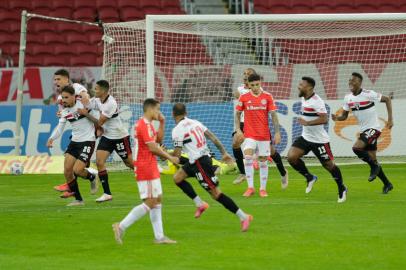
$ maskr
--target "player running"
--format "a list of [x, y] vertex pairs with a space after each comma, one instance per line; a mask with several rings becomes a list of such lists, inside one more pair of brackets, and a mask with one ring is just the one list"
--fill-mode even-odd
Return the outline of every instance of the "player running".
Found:
[[226, 151], [223, 145], [213, 133], [199, 121], [187, 118], [186, 106], [182, 103], [178, 103], [173, 106], [173, 115], [176, 125], [172, 131], [172, 137], [174, 144], [174, 150], [173, 155], [177, 157], [181, 156], [182, 150], [187, 154], [189, 158], [188, 162], [181, 167], [174, 175], [174, 180], [178, 187], [190, 198], [194, 201], [197, 208], [195, 214], [195, 218], [199, 218], [201, 214], [210, 206], [202, 200], [196, 193], [190, 183], [185, 180], [189, 177], [195, 177], [203, 188], [210, 193], [213, 198], [220, 203], [227, 209], [238, 216], [241, 222], [241, 229], [243, 232], [247, 231], [253, 218], [252, 216], [243, 212], [235, 203], [232, 199], [220, 191], [217, 177], [215, 174], [215, 168], [212, 164], [212, 160], [209, 154], [209, 150], [207, 146], [206, 138], [212, 141], [219, 150], [223, 156], [223, 160], [227, 162], [232, 162], [232, 158]]
[[[244, 165], [244, 158], [243, 153], [241, 149], [241, 145], [245, 138], [236, 136], [236, 131], [232, 133], [233, 139], [233, 152], [240, 174], [233, 182], [235, 184], [239, 184], [246, 180], [245, 170]], [[277, 151], [273, 145], [271, 139], [271, 158], [275, 163], [281, 176], [281, 183], [282, 189], [287, 188], [288, 184], [288, 173], [284, 166], [280, 155]], [[256, 74], [255, 70], [251, 68], [248, 68], [244, 71], [243, 78], [244, 83], [234, 92], [235, 101], [235, 105], [237, 105], [239, 97], [244, 94], [248, 93], [250, 91], [248, 81], [248, 77], [252, 74]], [[239, 125], [241, 130], [244, 131], [244, 113], [242, 112]]]
[[307, 77], [302, 77], [302, 80], [299, 84], [298, 88], [302, 103], [301, 116], [297, 121], [303, 126], [302, 135], [294, 141], [288, 153], [288, 161], [292, 167], [306, 178], [307, 182], [306, 193], [311, 192], [313, 185], [317, 181], [317, 177], [309, 172], [304, 162], [301, 158], [306, 155], [311, 151], [315, 154], [324, 168], [330, 172], [336, 183], [338, 188], [338, 203], [342, 203], [346, 201], [347, 189], [343, 183], [342, 175], [340, 169], [335, 165], [333, 155], [330, 148], [329, 140], [329, 136], [324, 128], [324, 124], [328, 123], [328, 116], [324, 101], [314, 92], [315, 82], [313, 78]]
[[59, 123], [51, 135], [47, 143], [47, 147], [51, 148], [53, 146], [53, 142], [62, 135], [64, 129], [67, 121], [71, 122], [72, 130], [72, 138], [65, 153], [64, 168], [64, 175], [69, 189], [60, 196], [63, 198], [74, 196], [76, 200], [68, 204], [68, 206], [73, 206], [84, 205], [83, 199], [80, 193], [77, 181], [78, 176], [89, 180], [91, 185], [91, 193], [94, 194], [97, 192], [97, 188], [96, 175], [86, 170], [86, 165], [89, 161], [93, 153], [95, 144], [95, 129], [93, 123], [85, 117], [80, 115], [77, 110], [85, 107], [81, 102], [82, 101], [76, 99], [75, 90], [72, 86], [67, 85], [63, 88], [61, 93], [62, 99], [62, 103], [64, 108], [60, 113]]
[[[257, 74], [251, 74], [248, 78], [249, 92], [240, 96], [236, 108], [235, 123], [237, 140], [245, 139], [242, 145], [245, 161], [245, 169], [247, 180], [248, 188], [242, 196], [249, 197], [255, 194], [254, 185], [254, 177], [253, 156], [258, 150], [259, 167], [260, 171], [260, 188], [259, 195], [262, 197], [267, 197], [266, 185], [268, 178], [268, 165], [267, 160], [270, 155], [271, 134], [269, 127], [269, 112], [271, 115], [273, 124], [275, 131], [275, 144], [279, 144], [281, 139], [279, 128], [279, 123], [276, 111], [277, 108], [271, 94], [264, 91], [261, 87], [261, 77]], [[240, 118], [244, 111], [244, 132], [240, 126]]]
[[[165, 119], [160, 111], [160, 102], [154, 99], [149, 98], [144, 101], [143, 106], [144, 116], [136, 122], [134, 138], [135, 140], [134, 153], [135, 160], [134, 164], [137, 182], [140, 196], [143, 202], [132, 209], [121, 222], [112, 224], [116, 241], [119, 245], [123, 243], [122, 238], [126, 229], [149, 212], [155, 238], [154, 242], [157, 244], [173, 244], [177, 243], [164, 235], [162, 220], [161, 205], [162, 189], [156, 156], [168, 159], [175, 164], [179, 164], [179, 159], [168, 154], [160, 147], [158, 143], [162, 142], [164, 135], [164, 127]], [[160, 124], [157, 132], [152, 123], [153, 120], [159, 120]]]
[[381, 133], [381, 128], [379, 123], [375, 105], [375, 103], [382, 102], [386, 104], [388, 119], [385, 126], [390, 129], [393, 127], [392, 107], [390, 98], [374, 91], [363, 89], [362, 84], [363, 78], [361, 74], [354, 72], [349, 81], [349, 85], [351, 93], [346, 95], [344, 99], [343, 112], [341, 115], [336, 115], [332, 114], [332, 120], [337, 121], [343, 121], [347, 119], [351, 109], [353, 115], [357, 118], [358, 124], [360, 128], [360, 135], [353, 146], [353, 152], [362, 160], [370, 166], [370, 174], [368, 181], [372, 181], [378, 176], [384, 184], [383, 189], [383, 194], [386, 194], [393, 189], [393, 186], [384, 173], [380, 164], [378, 163], [376, 155], [377, 149], [377, 141]]
[[100, 112], [100, 117], [98, 119], [89, 114], [87, 109], [79, 110], [79, 113], [89, 118], [93, 123], [102, 128], [103, 134], [99, 141], [96, 152], [96, 163], [98, 171], [98, 175], [104, 191], [103, 195], [95, 200], [98, 202], [105, 202], [113, 199], [109, 186], [107, 169], [105, 165], [106, 160], [114, 150], [118, 154], [128, 168], [134, 169], [129, 135], [127, 130], [124, 127], [119, 114], [119, 109], [115, 98], [109, 94], [109, 84], [106, 80], [101, 80], [96, 82], [95, 91], [95, 98], [91, 99], [89, 103], [86, 107], [91, 110], [96, 110]]

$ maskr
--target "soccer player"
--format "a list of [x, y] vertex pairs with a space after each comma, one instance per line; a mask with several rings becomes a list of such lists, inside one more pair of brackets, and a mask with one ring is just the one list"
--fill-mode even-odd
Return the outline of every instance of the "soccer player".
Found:
[[213, 133], [199, 121], [187, 118], [186, 106], [182, 103], [178, 103], [173, 106], [173, 115], [176, 125], [172, 131], [172, 137], [174, 144], [174, 150], [173, 155], [177, 157], [181, 157], [182, 149], [187, 154], [189, 158], [188, 162], [181, 167], [174, 175], [174, 180], [178, 187], [190, 198], [194, 201], [197, 208], [195, 214], [195, 218], [199, 218], [201, 214], [210, 206], [202, 200], [196, 193], [190, 183], [185, 180], [189, 177], [195, 177], [203, 188], [210, 193], [213, 198], [220, 203], [227, 209], [238, 216], [241, 222], [241, 229], [243, 232], [247, 231], [253, 218], [252, 216], [245, 213], [238, 207], [232, 199], [220, 191], [218, 187], [218, 180], [215, 174], [215, 169], [212, 164], [212, 160], [209, 154], [209, 150], [207, 146], [206, 137], [214, 143], [223, 156], [223, 160], [227, 162], [232, 162], [232, 158], [226, 151], [223, 145]]
[[315, 154], [324, 168], [330, 172], [338, 187], [338, 203], [343, 203], [346, 199], [347, 189], [344, 185], [340, 169], [335, 165], [329, 142], [329, 136], [324, 128], [324, 124], [328, 123], [328, 116], [324, 101], [314, 92], [315, 82], [313, 78], [309, 77], [302, 77], [302, 79], [298, 86], [299, 94], [302, 103], [301, 112], [301, 117], [297, 120], [303, 127], [302, 133], [301, 137], [297, 138], [289, 150], [288, 155], [288, 161], [292, 167], [306, 178], [307, 182], [306, 193], [311, 192], [313, 185], [317, 181], [317, 177], [309, 172], [301, 158], [306, 155], [311, 151]]
[[[242, 146], [245, 159], [245, 169], [247, 180], [248, 188], [242, 196], [249, 197], [255, 193], [254, 186], [254, 179], [253, 156], [258, 149], [258, 155], [260, 171], [260, 189], [259, 193], [261, 197], [267, 197], [266, 185], [268, 178], [268, 168], [267, 159], [270, 155], [271, 134], [269, 128], [269, 112], [271, 115], [275, 131], [275, 144], [279, 144], [281, 139], [279, 128], [279, 123], [273, 98], [271, 94], [264, 91], [261, 87], [261, 77], [257, 74], [251, 74], [248, 78], [249, 92], [240, 96], [236, 108], [235, 123], [237, 140], [245, 138]], [[242, 112], [244, 112], [244, 132], [240, 127], [240, 121]]]
[[[162, 149], [158, 143], [162, 142], [164, 135], [164, 127], [165, 119], [160, 111], [160, 102], [154, 99], [149, 98], [144, 101], [143, 106], [144, 116], [137, 121], [135, 128], [135, 138], [134, 155], [135, 159], [134, 163], [136, 178], [140, 195], [143, 202], [132, 209], [121, 222], [112, 224], [116, 241], [119, 245], [123, 243], [122, 238], [126, 229], [149, 212], [155, 238], [154, 242], [158, 244], [173, 244], [177, 242], [170, 239], [164, 235], [162, 220], [161, 205], [162, 189], [156, 156], [167, 159], [175, 164], [179, 164], [179, 158], [171, 156]], [[158, 119], [160, 123], [158, 131], [155, 130], [152, 121]]]
[[77, 181], [78, 176], [89, 180], [91, 184], [91, 193], [93, 194], [97, 192], [97, 188], [96, 175], [86, 170], [86, 165], [89, 161], [93, 153], [95, 144], [95, 131], [94, 124], [85, 117], [80, 115], [77, 110], [84, 107], [80, 100], [77, 100], [75, 94], [75, 89], [71, 86], [68, 85], [63, 88], [61, 93], [62, 99], [62, 104], [64, 108], [60, 113], [59, 124], [54, 130], [49, 139], [47, 145], [49, 148], [53, 146], [53, 142], [62, 135], [64, 129], [67, 121], [71, 122], [72, 130], [72, 138], [65, 153], [64, 168], [64, 175], [69, 189], [60, 196], [63, 198], [74, 196], [76, 200], [68, 204], [68, 206], [75, 206], [84, 205], [83, 199], [80, 193]]
[[[71, 85], [74, 89], [75, 93], [75, 97], [80, 100], [80, 99], [84, 98], [88, 98], [88, 92], [86, 88], [82, 85], [77, 83], [71, 83], [70, 80], [70, 76], [69, 72], [65, 69], [58, 69], [54, 74], [54, 79], [53, 77], [54, 84], [59, 94], [57, 98], [57, 102], [58, 108], [57, 116], [60, 117], [60, 112], [64, 109], [63, 102], [61, 94], [61, 90], [66, 86]], [[58, 185], [54, 187], [54, 189], [61, 192], [68, 191], [69, 189], [67, 183], [63, 183], [65, 184]], [[93, 174], [97, 172], [93, 169], [89, 168], [86, 169]]]
[[95, 91], [95, 98], [91, 99], [87, 107], [92, 110], [97, 110], [101, 113], [99, 119], [92, 116], [87, 109], [79, 110], [79, 113], [89, 118], [93, 123], [102, 128], [103, 132], [96, 150], [96, 163], [98, 171], [98, 175], [104, 191], [103, 195], [95, 200], [98, 202], [104, 202], [112, 200], [112, 196], [108, 181], [108, 175], [105, 163], [107, 159], [114, 150], [120, 156], [124, 163], [129, 168], [134, 169], [129, 135], [127, 130], [124, 127], [119, 114], [119, 109], [115, 98], [109, 94], [109, 84], [106, 80], [101, 80], [96, 82]]
[[332, 119], [335, 121], [343, 121], [347, 119], [350, 110], [357, 119], [361, 134], [353, 146], [353, 152], [362, 160], [370, 166], [370, 174], [368, 181], [372, 181], [378, 176], [384, 184], [383, 189], [383, 193], [386, 194], [393, 189], [393, 186], [384, 173], [380, 164], [378, 163], [376, 155], [377, 147], [377, 141], [381, 133], [381, 128], [379, 124], [377, 113], [375, 107], [375, 103], [384, 102], [386, 106], [388, 117], [386, 125], [389, 129], [393, 127], [392, 107], [390, 98], [374, 91], [363, 89], [362, 84], [363, 78], [361, 74], [354, 72], [349, 80], [349, 85], [351, 93], [346, 95], [344, 99], [343, 112], [341, 115], [332, 115]]
[[[235, 184], [239, 184], [246, 180], [245, 170], [244, 165], [244, 158], [241, 146], [245, 138], [236, 136], [236, 131], [232, 133], [233, 139], [233, 152], [240, 174], [233, 182]], [[272, 143], [272, 138], [271, 140], [271, 158], [275, 163], [281, 176], [281, 183], [282, 189], [287, 188], [288, 184], [288, 174], [283, 164], [280, 154], [276, 150]], [[249, 92], [250, 91], [248, 81], [248, 77], [252, 74], [256, 74], [255, 70], [251, 68], [247, 68], [244, 72], [243, 77], [243, 83], [234, 93], [235, 100], [236, 106], [240, 96]], [[242, 131], [244, 130], [244, 114], [242, 111], [239, 126]]]

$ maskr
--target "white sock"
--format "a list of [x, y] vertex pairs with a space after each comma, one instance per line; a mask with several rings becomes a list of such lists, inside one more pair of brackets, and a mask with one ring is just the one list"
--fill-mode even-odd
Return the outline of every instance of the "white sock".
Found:
[[246, 213], [245, 213], [240, 209], [239, 208], [237, 212], [236, 213], [236, 214], [240, 219], [241, 221], [246, 219], [247, 217]]
[[268, 178], [268, 161], [266, 160], [264, 161], [259, 161], [260, 177], [260, 189], [262, 190], [266, 190], [266, 186]]
[[196, 196], [193, 200], [196, 206], [197, 207], [201, 207], [199, 206], [203, 205], [203, 202], [199, 196]]
[[124, 231], [129, 227], [136, 221], [143, 217], [150, 209], [146, 204], [143, 203], [133, 208], [124, 219], [120, 222], [119, 226], [122, 231]]
[[254, 173], [253, 162], [253, 158], [254, 157], [246, 155], [248, 156], [245, 156], [245, 160], [244, 164], [245, 170], [248, 186], [248, 188], [254, 188]]
[[162, 206], [163, 205], [159, 204], [150, 210], [150, 218], [154, 234], [156, 240], [157, 239], [161, 239], [164, 237], [162, 219]]

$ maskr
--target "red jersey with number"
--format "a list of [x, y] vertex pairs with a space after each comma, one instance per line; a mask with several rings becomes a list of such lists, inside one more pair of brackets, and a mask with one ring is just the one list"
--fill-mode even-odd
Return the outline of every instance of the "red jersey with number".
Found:
[[244, 137], [260, 141], [270, 141], [269, 116], [269, 112], [277, 109], [272, 96], [270, 93], [263, 91], [256, 97], [251, 91], [247, 93], [240, 96], [236, 109], [238, 111], [244, 112]]
[[160, 175], [156, 156], [150, 151], [148, 147], [148, 143], [155, 143], [156, 141], [157, 133], [151, 122], [144, 118], [140, 118], [137, 122], [135, 126], [134, 139], [135, 139], [134, 150], [134, 155], [135, 159], [133, 163], [137, 181], [150, 181], [155, 179], [160, 178]]

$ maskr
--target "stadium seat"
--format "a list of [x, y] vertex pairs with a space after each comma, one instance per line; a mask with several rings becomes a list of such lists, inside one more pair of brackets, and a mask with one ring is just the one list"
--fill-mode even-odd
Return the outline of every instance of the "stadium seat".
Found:
[[96, 64], [97, 57], [94, 55], [81, 55], [79, 56], [74, 56], [69, 58], [69, 62], [70, 66], [95, 66]]
[[10, 21], [14, 20], [19, 22], [21, 18], [21, 13], [17, 12], [13, 12], [9, 10], [5, 9], [1, 9], [0, 12], [0, 21]]
[[291, 3], [292, 13], [300, 14], [307, 13], [311, 13], [312, 11], [312, 2], [307, 0], [291, 0]]
[[64, 8], [68, 8], [72, 9], [74, 8], [73, 1], [59, 0], [53, 0], [52, 3], [54, 9]]
[[389, 12], [387, 13], [394, 12], [399, 12], [401, 5], [401, 1], [397, 0], [385, 0], [379, 2], [378, 7], [379, 12]]
[[61, 33], [65, 34], [63, 35], [68, 35], [72, 33], [81, 33], [82, 31], [82, 26], [75, 23], [59, 22], [56, 25], [56, 32]]
[[32, 6], [33, 12], [40, 14], [47, 15], [49, 15], [53, 7], [52, 5], [52, 1], [50, 0], [34, 0], [36, 1], [32, 1]]
[[356, 12], [355, 6], [354, 4], [354, 0], [335, 0], [335, 5], [336, 3], [335, 10], [333, 10], [337, 13], [352, 13]]
[[84, 7], [85, 8], [76, 9], [73, 13], [73, 18], [76, 20], [86, 21], [90, 22], [94, 22], [96, 17], [96, 10], [92, 8]]
[[105, 0], [97, 0], [96, 3], [96, 5], [99, 11], [102, 8], [109, 8], [116, 9], [117, 7], [117, 1]]
[[95, 44], [100, 44], [98, 43], [102, 42], [102, 37], [103, 35], [101, 31], [97, 31], [99, 32], [90, 32], [86, 33], [87, 36], [90, 44], [94, 45]]
[[70, 44], [58, 44], [54, 46], [54, 51], [55, 55], [62, 55], [69, 56], [73, 56], [77, 54], [76, 50], [72, 50], [72, 48]]
[[102, 66], [103, 64], [103, 56], [98, 56], [96, 60], [96, 61], [95, 65], [98, 66]]
[[333, 13], [334, 11], [335, 5], [334, 1], [318, 0], [312, 0], [313, 11], [311, 12], [318, 13]]
[[68, 56], [61, 55], [57, 55], [55, 56], [49, 57], [45, 57], [42, 61], [44, 66], [69, 66], [70, 64], [68, 60], [71, 58]]
[[8, 55], [12, 56], [14, 55], [18, 55], [19, 51], [19, 47], [18, 44], [12, 43], [2, 43], [0, 46], [1, 52], [2, 50], [2, 55]]
[[61, 34], [59, 34], [55, 32], [54, 33], [50, 33], [43, 36], [43, 40], [44, 44], [65, 44], [67, 43], [66, 38]]
[[52, 46], [46, 45], [42, 45], [36, 44], [38, 45], [28, 46], [27, 47], [27, 54], [29, 50], [30, 51], [32, 55], [54, 55], [54, 47]]
[[96, 55], [97, 57], [97, 47], [96, 45], [80, 44], [71, 44], [71, 50], [75, 52], [76, 55]]
[[[75, 11], [71, 8], [66, 7], [62, 7], [57, 9], [49, 11], [49, 16], [61, 18], [65, 18], [72, 19], [73, 17], [73, 11]], [[64, 23], [57, 23], [58, 25]]]
[[[34, 29], [35, 33], [42, 34], [46, 34], [50, 32], [55, 32], [55, 24], [48, 21], [42, 20], [36, 20], [31, 22], [33, 26], [33, 31]], [[31, 25], [28, 25], [29, 29], [31, 28]]]
[[30, 55], [26, 55], [25, 58], [25, 65], [28, 66], [43, 66], [43, 59], [45, 59], [41, 56]]
[[98, 9], [99, 18], [104, 22], [118, 22], [120, 21], [120, 17], [118, 11], [115, 9], [107, 8], [103, 8], [99, 10]]
[[[161, 8], [176, 8], [181, 9], [180, 2], [178, 1], [162, 1], [161, 4]], [[248, 2], [247, 0], [246, 2]]]
[[19, 37], [18, 33], [9, 33], [5, 32], [4, 35], [0, 35], [0, 44], [9, 43], [14, 43], [18, 44], [20, 39], [20, 35]]
[[129, 8], [138, 7], [138, 1], [128, 0], [118, 0], [117, 3], [120, 10], [122, 10], [126, 8]]
[[357, 0], [354, 2], [354, 6], [356, 10], [356, 12], [365, 13], [374, 13], [378, 12], [378, 8], [379, 4], [378, 1], [362, 0]]
[[[31, 6], [32, 1], [20, 0], [11, 0], [13, 1], [8, 1], [9, 3], [8, 5], [10, 10], [24, 10], [24, 9], [28, 11], [32, 11], [32, 4]], [[6, 2], [5, 0], [4, 2]]]
[[161, 9], [161, 1], [159, 0], [139, 0], [138, 3], [138, 7], [140, 7], [142, 9], [153, 7], [159, 9]]
[[79, 44], [88, 44], [88, 42], [87, 37], [82, 34], [84, 33], [72, 33], [71, 35], [65, 36], [64, 35], [64, 40], [69, 44], [74, 44], [72, 43]]
[[120, 10], [120, 17], [122, 21], [134, 21], [138, 20], [143, 19], [145, 18], [145, 14], [140, 10], [138, 8], [132, 7], [127, 7], [129, 8], [121, 9]]
[[[86, 8], [89, 8], [94, 9], [96, 7], [95, 2], [94, 0], [73, 0], [74, 3], [73, 7], [74, 5], [75, 10]], [[114, 2], [113, 0], [112, 2]]]

